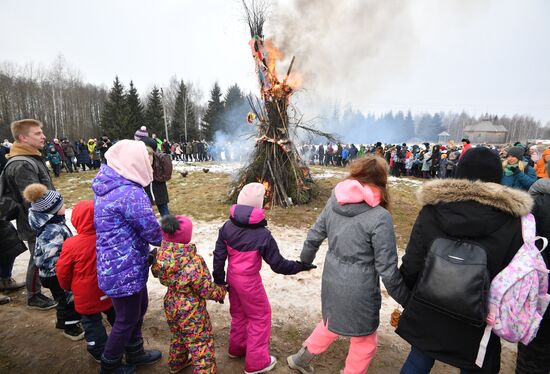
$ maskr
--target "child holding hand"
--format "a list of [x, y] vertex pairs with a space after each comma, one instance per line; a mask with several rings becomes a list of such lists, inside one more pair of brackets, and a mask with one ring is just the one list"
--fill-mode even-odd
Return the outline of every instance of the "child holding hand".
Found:
[[197, 253], [195, 245], [191, 243], [192, 233], [192, 221], [184, 216], [167, 215], [161, 218], [161, 226], [163, 239], [152, 268], [153, 275], [158, 278], [162, 284], [168, 287], [164, 300], [164, 309], [172, 335], [168, 365], [171, 373], [177, 373], [192, 364], [194, 372], [203, 374], [216, 372], [214, 345], [211, 323], [206, 307], [206, 300], [212, 300], [222, 302], [226, 294], [226, 288], [212, 282], [210, 273], [202, 256]]

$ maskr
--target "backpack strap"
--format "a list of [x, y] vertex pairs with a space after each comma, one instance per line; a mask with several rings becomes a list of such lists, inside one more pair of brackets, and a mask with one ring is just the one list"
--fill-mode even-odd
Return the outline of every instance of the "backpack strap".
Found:
[[26, 156], [20, 155], [22, 156], [16, 156], [9, 158], [5, 166], [4, 170], [7, 169], [7, 166], [12, 163], [16, 161], [25, 161], [31, 165], [35, 173], [38, 174], [39, 172], [39, 168], [35, 161], [32, 157]]
[[522, 236], [525, 243], [533, 243], [538, 240], [543, 240], [543, 246], [540, 252], [542, 252], [548, 245], [548, 239], [544, 237], [538, 236], [536, 234], [536, 222], [533, 214], [530, 213], [526, 215], [521, 217], [522, 225]]

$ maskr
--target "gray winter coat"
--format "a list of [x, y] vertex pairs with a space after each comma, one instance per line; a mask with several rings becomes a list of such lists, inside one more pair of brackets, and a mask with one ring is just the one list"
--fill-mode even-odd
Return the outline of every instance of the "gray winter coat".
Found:
[[409, 293], [397, 268], [397, 255], [393, 222], [390, 213], [381, 206], [372, 207], [364, 203], [339, 205], [333, 193], [317, 221], [308, 233], [301, 255], [301, 261], [311, 263], [324, 239], [328, 237], [328, 246], [322, 278], [322, 316], [330, 331], [343, 336], [367, 336], [376, 331], [379, 325], [379, 311], [381, 307], [381, 300], [379, 276], [381, 277], [390, 295], [401, 304], [406, 304]]

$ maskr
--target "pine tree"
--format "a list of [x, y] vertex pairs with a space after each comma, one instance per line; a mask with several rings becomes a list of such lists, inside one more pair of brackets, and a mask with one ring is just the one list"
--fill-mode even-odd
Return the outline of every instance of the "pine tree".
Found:
[[227, 90], [223, 103], [224, 107], [221, 128], [221, 130], [231, 134], [241, 134], [247, 132], [249, 129], [246, 121], [246, 117], [249, 110], [250, 109], [240, 88], [236, 83]]
[[203, 118], [204, 128], [202, 136], [208, 140], [212, 140], [216, 132], [222, 129], [223, 123], [222, 125], [223, 104], [221, 100], [221, 89], [216, 81], [211, 91], [211, 97], [208, 103], [207, 109], [205, 114]]
[[120, 82], [117, 75], [104, 106], [100, 121], [101, 125], [102, 133], [106, 135], [112, 140], [125, 138], [128, 125], [128, 110], [125, 99], [124, 91], [124, 87]]
[[150, 134], [156, 133], [157, 137], [160, 139], [166, 138], [164, 127], [164, 119], [162, 101], [162, 99], [159, 88], [154, 87], [148, 97], [147, 105], [145, 113], [145, 122]]
[[414, 122], [411, 111], [409, 109], [404, 120], [403, 129], [403, 137], [404, 141], [406, 141], [414, 138], [415, 136], [415, 131]]
[[196, 112], [196, 107], [190, 98], [187, 87], [182, 80], [179, 85], [174, 107], [174, 113], [172, 123], [171, 121], [172, 136], [174, 140], [183, 140], [187, 141], [199, 139], [199, 135]]
[[128, 110], [128, 137], [131, 139], [134, 132], [138, 129], [145, 124], [144, 115], [144, 108], [139, 98], [139, 95], [132, 81], [130, 83], [130, 87], [126, 96], [126, 103]]

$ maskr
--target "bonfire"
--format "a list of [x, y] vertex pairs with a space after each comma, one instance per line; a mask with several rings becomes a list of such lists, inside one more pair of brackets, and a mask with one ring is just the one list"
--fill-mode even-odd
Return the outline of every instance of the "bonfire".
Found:
[[235, 200], [241, 188], [246, 184], [252, 182], [258, 182], [264, 184], [266, 191], [266, 198], [264, 207], [268, 209], [275, 205], [287, 207], [297, 204], [308, 203], [312, 198], [315, 188], [308, 166], [300, 158], [296, 148], [291, 139], [291, 128], [298, 127], [308, 129], [300, 125], [298, 121], [291, 121], [288, 113], [290, 98], [299, 84], [299, 76], [292, 72], [295, 58], [293, 57], [283, 78], [279, 78], [276, 68], [276, 63], [283, 57], [281, 52], [276, 49], [272, 40], [264, 40], [263, 29], [265, 18], [265, 6], [252, 1], [250, 6], [243, 0], [246, 18], [250, 29], [251, 39], [249, 43], [257, 72], [260, 89], [259, 98], [247, 97], [252, 111], [247, 116], [248, 123], [257, 127], [257, 133], [256, 142], [250, 163], [240, 171], [229, 195], [231, 200]]

